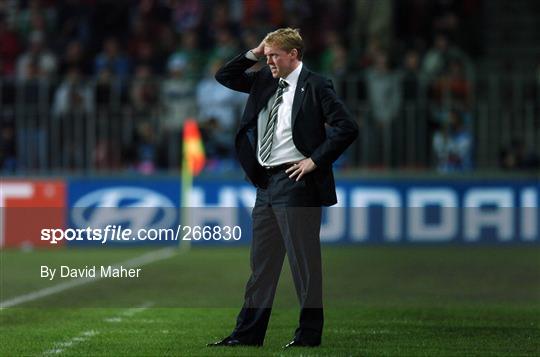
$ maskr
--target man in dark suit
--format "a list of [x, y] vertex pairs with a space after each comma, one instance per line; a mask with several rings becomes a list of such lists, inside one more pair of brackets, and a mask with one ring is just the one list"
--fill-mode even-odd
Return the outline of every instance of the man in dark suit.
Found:
[[[257, 187], [257, 199], [252, 213], [253, 231], [250, 262], [252, 273], [246, 286], [244, 304], [238, 316], [236, 326], [230, 336], [208, 346], [261, 346], [264, 340], [275, 292], [285, 255], [287, 254], [301, 308], [299, 324], [293, 339], [285, 347], [320, 345], [323, 326], [322, 279], [320, 240], [321, 206], [329, 206], [337, 203], [332, 164], [357, 137], [358, 129], [351, 115], [336, 95], [330, 80], [308, 70], [302, 63], [304, 47], [302, 38], [297, 30], [285, 28], [269, 33], [257, 47], [234, 58], [217, 72], [216, 79], [226, 87], [250, 94], [235, 140], [236, 152], [249, 180]], [[267, 66], [258, 71], [247, 71], [265, 55]]]

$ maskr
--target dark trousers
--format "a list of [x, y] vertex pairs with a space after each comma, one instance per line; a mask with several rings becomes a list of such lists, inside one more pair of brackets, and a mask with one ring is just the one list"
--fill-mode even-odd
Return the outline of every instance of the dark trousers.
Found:
[[295, 339], [314, 345], [320, 345], [323, 325], [321, 252], [320, 245], [321, 205], [316, 201], [317, 196], [309, 176], [297, 182], [289, 178], [284, 169], [269, 172], [269, 183], [267, 189], [258, 189], [255, 206], [252, 213], [253, 229], [250, 262], [252, 272], [246, 286], [244, 304], [238, 316], [236, 326], [231, 336], [246, 343], [263, 344], [274, 297], [285, 255], [287, 254], [301, 308], [299, 326], [295, 333]]

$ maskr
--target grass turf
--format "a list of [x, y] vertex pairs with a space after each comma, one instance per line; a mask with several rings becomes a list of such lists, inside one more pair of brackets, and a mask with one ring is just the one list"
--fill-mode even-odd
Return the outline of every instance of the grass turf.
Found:
[[[225, 336], [232, 329], [248, 274], [248, 250], [243, 248], [202, 248], [145, 266], [141, 279], [100, 280], [12, 308], [0, 310], [0, 355], [232, 355], [263, 355], [462, 356], [485, 356], [540, 355], [540, 249], [535, 246], [517, 247], [441, 246], [391, 247], [359, 247], [325, 247], [323, 253], [325, 276], [325, 330], [321, 348], [284, 351], [280, 347], [290, 339], [295, 328], [298, 314], [293, 286], [288, 268], [284, 268], [265, 344], [262, 348], [206, 349], [205, 344]], [[39, 278], [40, 264], [61, 265], [111, 264], [142, 254], [142, 250], [106, 249], [23, 251], [1, 251], [1, 300], [5, 301], [20, 294], [56, 284]], [[132, 308], [150, 303], [154, 305], [144, 309]]]

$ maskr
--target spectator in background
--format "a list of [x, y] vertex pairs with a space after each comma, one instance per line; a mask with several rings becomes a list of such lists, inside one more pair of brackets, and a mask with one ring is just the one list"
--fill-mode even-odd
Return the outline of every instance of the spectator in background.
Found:
[[67, 167], [76, 168], [85, 167], [87, 156], [88, 143], [86, 140], [87, 136], [85, 130], [89, 117], [93, 115], [94, 111], [94, 99], [92, 90], [81, 77], [80, 69], [77, 67], [70, 67], [67, 71], [66, 75], [55, 93], [52, 109], [53, 119], [57, 122], [56, 126], [61, 129], [60, 142], [55, 142], [54, 145], [61, 144], [61, 148], [58, 152], [62, 153], [62, 158], [52, 158], [58, 165], [58, 160], [61, 159], [62, 166]]
[[[250, 28], [265, 25], [265, 27], [273, 28], [282, 24], [285, 17], [284, 2], [272, 0], [261, 0], [257, 1], [246, 1], [242, 2], [243, 9], [242, 14], [243, 12], [242, 22], [245, 28]], [[297, 1], [299, 2], [286, 2], [290, 7], [303, 2]], [[264, 30], [262, 27], [260, 30]]]
[[142, 64], [136, 67], [135, 72], [135, 77], [131, 85], [130, 92], [130, 97], [132, 106], [138, 114], [139, 112], [144, 116], [150, 116], [153, 108], [155, 108], [158, 103], [159, 86], [156, 81], [155, 74], [150, 66]]
[[163, 61], [158, 54], [152, 42], [148, 41], [143, 41], [138, 44], [135, 52], [133, 61], [135, 68], [143, 66], [144, 67], [148, 67], [153, 75], [159, 75], [163, 74]]
[[197, 114], [195, 96], [195, 84], [192, 79], [184, 77], [184, 72], [188, 64], [180, 58], [176, 58], [168, 63], [168, 75], [161, 87], [161, 92], [162, 104], [164, 107], [164, 124], [166, 128], [179, 131], [182, 128], [184, 120], [189, 117], [193, 117]]
[[78, 0], [65, 0], [55, 6], [58, 10], [57, 17], [57, 22], [56, 41], [60, 48], [65, 47], [70, 41], [77, 41], [81, 43], [83, 47], [87, 49], [91, 47], [94, 32], [90, 24], [91, 19], [89, 15], [92, 13], [92, 4], [88, 2], [82, 2]]
[[119, 109], [121, 103], [123, 103], [126, 96], [125, 87], [114, 78], [112, 72], [108, 67], [104, 67], [97, 73], [95, 93], [96, 101], [99, 110], [98, 112], [106, 116]]
[[237, 127], [237, 123], [247, 99], [247, 94], [234, 91], [227, 88], [218, 83], [215, 79], [215, 75], [219, 68], [223, 65], [224, 61], [216, 59], [209, 64], [207, 74], [197, 85], [197, 101], [199, 113], [199, 118], [205, 139], [205, 150], [210, 160], [209, 165], [210, 168], [219, 164], [223, 166], [230, 166], [234, 164], [232, 154], [235, 131]]
[[161, 58], [166, 59], [175, 51], [177, 42], [177, 37], [170, 26], [162, 26], [158, 33], [156, 35], [157, 40], [156, 46], [157, 44], [157, 52]]
[[[156, 74], [161, 75], [165, 74], [164, 67], [168, 55], [174, 50], [174, 35], [166, 24], [162, 22], [162, 12], [167, 10], [164, 7], [158, 6], [156, 1], [141, 1], [138, 7], [138, 11], [131, 22], [131, 33], [126, 47], [128, 55], [134, 59], [134, 67], [141, 65], [148, 65], [152, 67], [152, 71]], [[165, 38], [164, 35], [169, 36], [172, 38]], [[170, 42], [173, 42], [172, 46]]]
[[[173, 1], [149, 0], [136, 0], [137, 6], [130, 6], [132, 17], [144, 23], [147, 29], [147, 33], [150, 37], [159, 32], [159, 31], [170, 19], [171, 14], [170, 7]], [[128, 1], [129, 4], [132, 1]]]
[[321, 72], [332, 78], [340, 78], [344, 76], [348, 68], [348, 56], [346, 48], [342, 44], [338, 34], [334, 31], [326, 32], [325, 39], [325, 48], [320, 57], [320, 66]]
[[183, 63], [184, 65], [182, 71], [183, 76], [192, 79], [199, 76], [203, 67], [205, 57], [199, 47], [198, 42], [198, 34], [194, 31], [190, 31], [182, 34], [177, 49], [169, 57], [167, 66], [169, 69], [172, 63]]
[[16, 152], [15, 133], [13, 125], [9, 124], [3, 124], [0, 129], [0, 172], [5, 173], [15, 173], [17, 168]]
[[[473, 29], [482, 27], [483, 16], [486, 2], [481, 0], [439, 0], [433, 1], [429, 1], [430, 6], [423, 6], [431, 11], [426, 18], [431, 21], [431, 32], [444, 32], [450, 38], [460, 44], [460, 47], [465, 49], [467, 54], [476, 56], [481, 53], [482, 47], [481, 43], [484, 39], [481, 31], [474, 31]], [[423, 33], [429, 33], [428, 30]]]
[[172, 25], [176, 33], [179, 34], [189, 31], [195, 30], [200, 24], [203, 17], [203, 5], [204, 3], [199, 0], [173, 0], [171, 3], [171, 15]]
[[444, 122], [446, 118], [446, 107], [458, 108], [465, 113], [468, 110], [472, 101], [472, 84], [465, 74], [463, 65], [459, 60], [454, 58], [450, 62], [447, 68], [432, 85], [432, 115], [436, 123]]
[[91, 115], [94, 111], [94, 101], [93, 92], [91, 89], [82, 78], [80, 69], [76, 66], [68, 68], [66, 75], [55, 93], [52, 109], [53, 115], [56, 117], [71, 115]]
[[427, 52], [424, 57], [422, 65], [422, 74], [428, 78], [432, 78], [442, 73], [445, 67], [449, 49], [448, 40], [443, 34], [437, 34], [434, 41], [433, 45]]
[[470, 60], [462, 50], [455, 46], [450, 46], [448, 38], [443, 33], [438, 33], [435, 37], [433, 45], [427, 52], [424, 57], [421, 71], [423, 76], [430, 80], [439, 76], [446, 70], [451, 60], [459, 60], [466, 68], [467, 77], [469, 77], [472, 71], [471, 69]]
[[55, 92], [52, 107], [52, 113], [55, 118], [73, 116], [88, 116], [94, 113], [94, 99], [93, 92], [86, 82], [83, 79], [79, 67], [75, 66], [68, 68], [66, 73], [60, 85]]
[[[421, 58], [420, 51], [415, 48], [410, 48], [405, 52], [402, 65], [400, 72], [402, 93], [403, 97], [401, 130], [406, 130], [412, 126], [416, 128], [415, 138], [407, 138], [399, 142], [400, 151], [395, 150], [393, 155], [398, 156], [400, 161], [406, 163], [407, 166], [429, 166], [426, 159], [429, 154], [429, 149], [432, 144], [433, 123], [428, 120], [427, 93], [424, 87], [425, 83], [421, 78], [420, 69]], [[422, 154], [410, 155], [406, 152], [405, 147], [413, 147]], [[398, 137], [404, 138], [403, 134], [397, 133]]]
[[140, 173], [146, 175], [154, 173], [156, 169], [157, 148], [156, 141], [156, 134], [153, 126], [148, 122], [142, 122], [137, 128], [135, 141], [136, 151], [136, 155], [135, 170]]
[[216, 41], [215, 45], [213, 49], [209, 55], [209, 61], [212, 62], [216, 60], [220, 60], [229, 59], [233, 57], [238, 52], [239, 44], [233, 36], [230, 30], [226, 29], [222, 29], [216, 33]]
[[186, 61], [181, 57], [177, 57], [169, 61], [168, 66], [168, 75], [161, 86], [161, 102], [163, 109], [161, 119], [162, 134], [168, 144], [166, 149], [169, 162], [165, 164], [170, 168], [174, 168], [178, 167], [180, 160], [181, 145], [180, 141], [183, 124], [186, 118], [193, 117], [197, 114], [195, 95], [195, 84], [192, 79], [184, 77], [184, 72], [187, 66]]
[[373, 134], [372, 139], [374, 143], [372, 147], [372, 164], [379, 165], [383, 164], [393, 166], [395, 164], [390, 162], [392, 148], [397, 134], [394, 121], [396, 120], [402, 103], [402, 96], [401, 77], [399, 73], [391, 69], [389, 63], [387, 54], [383, 53], [378, 53], [375, 57], [375, 62], [373, 67], [368, 69], [366, 73], [366, 82], [372, 122], [372, 126]]
[[148, 22], [143, 19], [140, 15], [135, 15], [131, 23], [131, 33], [127, 42], [126, 50], [130, 56], [135, 55], [140, 44], [144, 42], [155, 41], [155, 32], [151, 28]]
[[247, 48], [253, 48], [257, 46], [259, 42], [259, 35], [254, 31], [248, 28], [243, 30], [241, 35], [242, 45], [246, 47]]
[[471, 84], [465, 73], [463, 63], [456, 59], [451, 59], [447, 71], [444, 72], [434, 84], [434, 89], [435, 95], [441, 102], [445, 96], [452, 102], [455, 102], [462, 107], [467, 107], [471, 99]]
[[374, 66], [367, 71], [366, 76], [368, 90], [369, 100], [375, 121], [382, 125], [386, 125], [396, 118], [402, 101], [401, 84], [400, 74], [390, 68], [388, 57], [386, 53], [380, 53], [376, 56]]
[[[110, 69], [104, 66], [97, 75], [95, 86], [96, 119], [97, 137], [97, 141], [92, 156], [92, 165], [94, 169], [101, 170], [112, 170], [121, 168], [126, 162], [126, 150], [122, 148], [118, 141], [118, 137], [123, 137], [123, 133], [118, 133], [120, 126], [119, 120], [124, 117], [122, 114], [122, 104], [127, 102], [127, 88], [115, 80]], [[135, 154], [132, 161], [130, 158], [129, 164], [135, 165]]]
[[379, 50], [384, 49], [389, 50], [392, 42], [392, 29], [393, 25], [392, 18], [392, 0], [378, 0], [376, 1], [354, 1], [350, 7], [351, 19], [351, 38], [356, 39], [351, 44], [354, 53], [360, 53], [359, 47], [365, 46], [366, 42], [369, 44], [365, 47], [370, 47], [374, 39], [378, 42]]
[[472, 137], [469, 131], [465, 127], [461, 113], [456, 110], [451, 110], [448, 114], [448, 120], [442, 125], [441, 129], [434, 133], [432, 145], [436, 162], [437, 171], [443, 173], [468, 171], [472, 169]]
[[122, 168], [129, 167], [130, 169], [134, 169], [135, 161], [135, 155], [126, 150], [122, 151], [117, 142], [114, 142], [104, 137], [101, 137], [96, 144], [93, 152], [92, 153], [92, 167], [96, 170], [118, 170]]
[[113, 37], [109, 37], [103, 44], [103, 51], [97, 55], [94, 61], [94, 71], [98, 81], [96, 90], [97, 100], [100, 107], [100, 113], [106, 115], [119, 110], [121, 104], [126, 102], [127, 97], [129, 76], [131, 73], [131, 62], [129, 58], [123, 54], [117, 39]]
[[65, 76], [70, 68], [77, 67], [82, 76], [88, 76], [91, 72], [91, 65], [88, 54], [85, 51], [81, 42], [77, 40], [72, 40], [74, 41], [69, 42], [61, 58], [59, 70], [61, 76]]
[[123, 54], [117, 39], [113, 37], [108, 37], [104, 43], [102, 52], [96, 56], [94, 67], [94, 73], [99, 74], [104, 68], [108, 69], [114, 78], [124, 81], [128, 78], [131, 68], [130, 59]]
[[512, 171], [525, 170], [536, 170], [540, 169], [540, 156], [532, 150], [528, 150], [523, 140], [519, 138], [514, 138], [508, 147], [502, 148], [499, 155], [499, 167], [504, 170]]
[[232, 27], [234, 23], [233, 23], [230, 11], [230, 6], [225, 2], [221, 2], [217, 1], [219, 2], [214, 2], [213, 6], [207, 8], [209, 12], [209, 18], [208, 29], [210, 33], [210, 36], [216, 38], [219, 33], [223, 31], [228, 31]]
[[17, 18], [17, 25], [19, 34], [24, 42], [31, 41], [33, 33], [37, 32], [41, 33], [45, 36], [52, 34], [55, 26], [56, 18], [56, 11], [54, 6], [49, 6], [47, 7], [43, 6], [44, 1], [36, 0], [31, 0], [26, 8], [22, 8], [19, 12]]
[[128, 153], [132, 157], [126, 157], [124, 151], [122, 159], [131, 162], [131, 169], [144, 174], [150, 174], [154, 172], [156, 168], [156, 161], [157, 155], [155, 125], [158, 122], [157, 117], [157, 110], [159, 102], [159, 84], [151, 67], [147, 65], [140, 65], [135, 68], [135, 76], [130, 88], [130, 99], [133, 112], [129, 119], [124, 120], [133, 120], [131, 126], [135, 128], [135, 132], [132, 138], [126, 144], [129, 150]]
[[403, 99], [407, 102], [415, 102], [419, 100], [420, 88], [420, 83], [419, 79], [420, 73], [420, 55], [418, 51], [414, 49], [410, 49], [405, 53], [402, 72], [402, 77]]
[[357, 69], [362, 70], [369, 68], [374, 65], [376, 57], [381, 53], [385, 52], [381, 43], [380, 39], [376, 36], [371, 36], [368, 41], [366, 48], [358, 57], [358, 62], [356, 63]]
[[17, 60], [16, 71], [17, 79], [22, 80], [27, 80], [36, 77], [42, 79], [50, 79], [55, 75], [57, 68], [57, 61], [56, 57], [46, 46], [45, 40], [42, 32], [34, 32], [30, 37], [29, 49], [21, 55]]
[[0, 76], [12, 77], [15, 73], [15, 65], [17, 57], [22, 49], [22, 46], [16, 33], [11, 28], [2, 14], [0, 14]]
[[41, 169], [47, 166], [48, 161], [47, 148], [49, 142], [45, 122], [48, 113], [43, 112], [43, 108], [48, 108], [49, 99], [47, 95], [51, 85], [50, 81], [56, 72], [57, 67], [56, 58], [45, 46], [43, 34], [35, 31], [31, 36], [29, 49], [18, 58], [16, 68], [16, 79], [20, 81], [17, 85], [17, 119], [22, 121], [21, 128], [16, 131], [18, 153], [19, 157], [18, 169], [25, 170]]

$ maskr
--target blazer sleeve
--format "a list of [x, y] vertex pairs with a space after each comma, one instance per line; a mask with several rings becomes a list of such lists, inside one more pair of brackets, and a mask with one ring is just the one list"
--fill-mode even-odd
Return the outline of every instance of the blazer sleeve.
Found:
[[247, 73], [246, 70], [253, 66], [257, 62], [246, 57], [244, 52], [234, 58], [217, 71], [215, 78], [219, 83], [230, 89], [241, 92], [249, 93], [254, 82], [258, 72], [253, 72]]
[[338, 97], [330, 80], [324, 79], [318, 90], [318, 95], [321, 105], [325, 121], [331, 128], [326, 138], [312, 154], [311, 158], [318, 167], [329, 167], [337, 159], [358, 136], [358, 126], [353, 117], [344, 104]]

